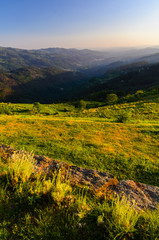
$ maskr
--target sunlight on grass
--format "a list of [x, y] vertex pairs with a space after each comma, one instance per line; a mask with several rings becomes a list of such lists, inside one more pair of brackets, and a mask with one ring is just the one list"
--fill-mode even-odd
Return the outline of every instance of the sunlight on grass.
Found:
[[[125, 179], [130, 178], [136, 181], [158, 185], [158, 160], [159, 156], [158, 151], [158, 135], [159, 125], [156, 119], [157, 115], [157, 111], [156, 104], [140, 102], [129, 103], [86, 109], [79, 112], [73, 105], [65, 104], [58, 104], [42, 105], [40, 114], [36, 113], [32, 115], [30, 111], [34, 105], [24, 104], [10, 104], [11, 112], [15, 115], [0, 115], [0, 142], [9, 145], [11, 145], [17, 149], [24, 149], [30, 152], [33, 151], [37, 154], [44, 155], [73, 164], [89, 168], [97, 169], [109, 172], [121, 179]], [[115, 123], [117, 114], [124, 110], [131, 109], [132, 115], [129, 123]], [[143, 109], [153, 110], [153, 117], [150, 112], [147, 118]], [[58, 112], [58, 116], [52, 114], [52, 109]], [[104, 110], [105, 115], [102, 115]], [[151, 120], [148, 119], [151, 115]], [[45, 114], [47, 111], [48, 115]]]

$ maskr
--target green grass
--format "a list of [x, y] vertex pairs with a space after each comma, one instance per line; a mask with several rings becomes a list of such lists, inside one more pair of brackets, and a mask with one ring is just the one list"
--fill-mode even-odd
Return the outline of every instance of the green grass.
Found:
[[[46, 156], [80, 166], [106, 171], [113, 174], [119, 179], [131, 179], [136, 181], [159, 186], [159, 155], [158, 151], [159, 121], [159, 104], [150, 102], [141, 102], [120, 104], [108, 106], [101, 106], [96, 102], [93, 103], [87, 102], [87, 104], [90, 108], [81, 111], [72, 104], [58, 104], [42, 105], [39, 113], [33, 111], [34, 107], [30, 104], [1, 104], [9, 109], [9, 114], [0, 114], [0, 142], [4, 144], [11, 145], [17, 149], [24, 149], [31, 152], [32, 151], [37, 154]], [[125, 123], [118, 123], [118, 116], [123, 112], [131, 112], [129, 121]], [[93, 108], [91, 106], [95, 107], [95, 104], [99, 107]]]
[[[23, 149], [40, 155], [44, 155], [79, 166], [101, 170], [114, 174], [118, 180], [123, 179], [131, 179], [136, 181], [159, 186], [159, 154], [158, 150], [159, 144], [159, 103], [156, 101], [145, 100], [136, 102], [119, 104], [108, 106], [104, 104], [96, 102], [87, 102], [87, 108], [83, 110], [75, 107], [75, 103], [67, 103], [42, 105], [36, 110], [33, 104], [0, 104], [0, 143], [10, 145], [17, 149]], [[148, 211], [137, 213], [125, 202], [108, 195], [101, 198], [100, 188], [98, 193], [91, 191], [86, 188], [73, 187], [67, 181], [62, 181], [60, 176], [53, 175], [49, 177], [43, 176], [44, 177], [37, 176], [33, 179], [30, 174], [34, 163], [31, 156], [23, 157], [14, 156], [14, 159], [9, 160], [5, 154], [1, 152], [0, 169], [0, 239], [27, 239], [74, 239], [123, 239], [128, 240], [132, 239], [157, 240], [159, 235], [159, 215], [158, 210], [152, 212]], [[118, 120], [123, 112], [129, 112], [130, 116], [127, 122], [119, 123]]]
[[[129, 204], [125, 199], [119, 202], [119, 198], [114, 198], [113, 195], [105, 193], [102, 198], [98, 196], [101, 190], [94, 191], [84, 187], [72, 186], [62, 177], [62, 173], [54, 173], [48, 177], [44, 175], [38, 175], [31, 176], [23, 181], [26, 172], [28, 172], [28, 167], [25, 162], [27, 158], [27, 162], [33, 166], [35, 165], [29, 155], [22, 154], [20, 155], [16, 154], [14, 160], [14, 164], [10, 165], [10, 160], [1, 152], [1, 164], [5, 165], [7, 171], [0, 175], [0, 239], [8, 240], [10, 239], [14, 240], [23, 239], [27, 240], [34, 239], [48, 240], [53, 239], [66, 239], [70, 240], [81, 239], [87, 240], [88, 239], [100, 240], [107, 239], [120, 239], [131, 240], [129, 239], [157, 240], [159, 235], [159, 210], [152, 211], [136, 212]], [[19, 170], [23, 170], [21, 177], [17, 179], [17, 166]], [[13, 177], [12, 171], [15, 173]]]

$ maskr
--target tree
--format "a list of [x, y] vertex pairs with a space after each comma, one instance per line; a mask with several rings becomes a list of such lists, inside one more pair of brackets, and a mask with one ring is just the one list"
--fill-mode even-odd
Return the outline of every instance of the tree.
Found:
[[34, 102], [33, 107], [33, 109], [34, 111], [39, 113], [41, 111], [42, 107], [40, 103], [38, 102]]
[[129, 122], [132, 116], [132, 112], [129, 110], [130, 111], [126, 110], [128, 111], [124, 110], [121, 110], [117, 115], [117, 119], [116, 117], [117, 122], [122, 123], [124, 123]]
[[117, 102], [118, 100], [118, 96], [114, 93], [109, 93], [111, 94], [107, 94], [106, 100], [108, 104], [112, 104]]
[[86, 102], [84, 100], [80, 100], [79, 103], [79, 108], [81, 109], [85, 109], [86, 107]]
[[144, 93], [144, 91], [143, 90], [139, 90], [135, 93], [135, 97], [137, 97], [139, 99]]
[[9, 95], [10, 96], [12, 93], [12, 89], [9, 87], [7, 87], [3, 89], [0, 91], [0, 98], [3, 100], [1, 101], [5, 101]]

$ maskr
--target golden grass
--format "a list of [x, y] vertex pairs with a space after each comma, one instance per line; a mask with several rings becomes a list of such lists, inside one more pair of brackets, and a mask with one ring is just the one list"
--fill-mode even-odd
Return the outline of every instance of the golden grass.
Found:
[[[158, 144], [158, 140], [151, 135], [145, 135], [141, 132], [145, 130], [151, 126], [149, 125], [144, 125], [141, 127], [134, 124], [126, 124], [112, 123], [92, 121], [86, 121], [80, 119], [76, 120], [76, 119], [67, 121], [67, 119], [56, 118], [56, 119], [49, 117], [39, 117], [41, 116], [31, 117], [29, 116], [24, 118], [20, 116], [0, 116], [0, 120], [2, 123], [5, 119], [5, 124], [0, 124], [0, 141], [4, 143], [8, 143], [13, 146], [17, 148], [18, 142], [21, 142], [21, 148], [25, 147], [27, 148], [25, 140], [30, 138], [30, 143], [28, 142], [26, 143], [32, 145], [34, 150], [38, 143], [56, 142], [63, 144], [67, 144], [68, 148], [71, 146], [73, 141], [77, 143], [77, 145], [79, 141], [82, 145], [93, 145], [99, 148], [101, 152], [105, 153], [109, 152], [112, 153], [117, 152], [123, 154], [123, 153], [132, 157], [135, 156], [139, 156], [142, 154], [146, 157], [154, 160], [158, 158], [157, 150]], [[21, 141], [24, 139], [24, 142]]]

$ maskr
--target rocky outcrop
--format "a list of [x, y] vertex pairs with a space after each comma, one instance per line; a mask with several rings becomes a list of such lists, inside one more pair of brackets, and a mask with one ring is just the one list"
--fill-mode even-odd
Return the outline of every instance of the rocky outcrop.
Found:
[[[84, 169], [86, 168], [79, 167], [72, 165], [67, 164], [67, 163], [52, 159], [45, 156], [34, 155], [34, 157], [37, 163], [34, 170], [34, 174], [38, 172], [42, 174], [45, 173], [49, 174], [50, 172], [54, 172], [55, 170], [59, 170], [61, 169], [67, 178], [70, 182], [76, 184], [80, 184], [88, 186], [94, 189], [98, 188], [107, 183], [110, 179], [114, 179], [114, 175], [105, 172], [89, 169]], [[15, 151], [14, 148], [6, 146], [7, 145], [0, 145], [0, 151], [5, 151], [11, 159], [13, 154], [15, 154], [25, 152], [21, 150], [19, 151]]]
[[126, 198], [135, 208], [137, 210], [149, 208], [152, 209], [157, 209], [157, 208], [159, 204], [159, 187], [149, 185], [140, 183], [135, 183], [134, 181], [130, 180], [121, 180], [116, 186], [114, 190], [114, 192], [120, 196], [120, 198], [126, 197]]
[[45, 156], [34, 155], [34, 156], [37, 161], [36, 171], [41, 172], [49, 173], [56, 170], [62, 169], [64, 174], [71, 183], [86, 185], [88, 186], [96, 189], [96, 188], [100, 187], [108, 182], [109, 180], [114, 178], [115, 177], [111, 174], [104, 172], [90, 169], [86, 169], [81, 167], [73, 166], [75, 165], [70, 165], [64, 162], [60, 162], [60, 161], [45, 157]]
[[70, 166], [70, 167], [67, 173], [68, 174], [68, 178], [72, 181], [72, 180], [79, 184], [83, 184], [89, 186], [93, 188], [98, 188], [107, 183], [112, 179], [114, 179], [114, 177], [113, 175], [108, 173], [95, 170], [82, 168], [80, 167], [74, 166]]
[[[49, 174], [49, 173], [62, 169], [63, 173], [71, 183], [76, 184], [80, 184], [88, 186], [94, 189], [98, 189], [102, 186], [112, 184], [112, 180], [115, 179], [113, 175], [105, 172], [89, 169], [81, 168], [83, 167], [72, 166], [66, 163], [43, 156], [33, 155], [36, 161], [36, 165], [33, 173], [37, 172], [42, 174], [45, 173]], [[133, 205], [136, 210], [139, 210], [148, 208], [153, 209], [157, 209], [159, 205], [159, 187], [149, 185], [135, 182], [131, 180], [123, 180], [119, 182], [115, 181], [116, 186], [113, 185], [112, 193], [113, 191], [115, 195], [117, 194], [121, 199], [124, 197], [129, 201], [131, 205]], [[22, 151], [15, 151], [14, 148], [4, 145], [0, 145], [0, 151], [5, 151], [11, 159], [13, 154], [22, 153]]]

